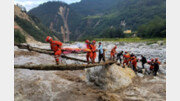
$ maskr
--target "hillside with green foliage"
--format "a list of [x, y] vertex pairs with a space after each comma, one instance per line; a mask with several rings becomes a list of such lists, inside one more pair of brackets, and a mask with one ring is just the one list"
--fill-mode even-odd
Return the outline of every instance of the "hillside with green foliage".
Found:
[[[57, 40], [62, 40], [62, 36], [61, 34], [54, 31], [52, 31], [46, 27], [41, 22], [38, 18], [32, 15], [27, 15], [25, 11], [24, 13], [19, 7], [15, 5], [15, 12], [14, 21], [18, 27], [19, 28], [15, 28], [14, 33], [14, 39], [15, 43], [25, 43], [26, 41], [26, 37], [29, 37], [27, 36], [29, 35], [36, 40], [36, 41], [45, 42], [45, 38], [49, 35], [53, 37], [59, 39]], [[26, 35], [27, 33], [28, 35]]]
[[59, 34], [58, 36], [57, 33], [51, 31], [47, 28], [43, 26], [40, 22], [36, 22], [39, 20], [36, 18], [37, 21], [35, 21], [36, 25], [36, 26], [34, 25], [30, 22], [24, 19], [22, 19], [16, 16], [15, 19], [16, 23], [25, 31], [30, 35], [36, 40], [41, 42], [45, 42], [45, 38], [50, 35], [50, 36], [54, 35], [60, 39], [61, 38]]
[[14, 43], [25, 43], [26, 41], [24, 34], [23, 36], [22, 33], [18, 30], [14, 30]]
[[104, 37], [108, 38], [115, 37], [120, 38], [125, 37], [129, 37], [122, 33], [123, 31], [128, 29], [132, 30], [132, 32], [137, 34], [137, 36], [146, 38], [157, 37], [165, 37], [166, 31], [166, 0], [81, 0], [81, 2], [68, 5], [62, 2], [49, 2], [42, 4], [35, 8], [29, 11], [28, 14], [33, 15], [39, 18], [43, 24], [47, 27], [50, 27], [52, 21], [53, 23], [53, 29], [58, 32], [62, 32], [60, 26], [63, 26], [64, 24], [60, 15], [58, 15], [59, 9], [61, 6], [64, 7], [69, 8], [68, 20], [68, 24], [70, 32], [71, 32], [70, 37], [71, 40], [83, 40], [87, 38], [99, 38], [103, 36]]

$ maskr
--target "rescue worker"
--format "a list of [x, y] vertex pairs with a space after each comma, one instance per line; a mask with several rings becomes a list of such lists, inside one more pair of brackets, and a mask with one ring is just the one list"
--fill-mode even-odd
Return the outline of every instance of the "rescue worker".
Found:
[[111, 50], [110, 59], [113, 59], [114, 61], [115, 57], [116, 52], [117, 54], [116, 50], [117, 46], [116, 46]]
[[150, 75], [152, 71], [153, 73], [154, 69], [154, 59], [151, 59], [150, 63], [149, 61], [150, 69], [150, 73], [149, 73]]
[[137, 60], [135, 56], [133, 56], [131, 62], [133, 69], [136, 73], [137, 70]]
[[47, 42], [51, 43], [50, 44], [51, 50], [55, 51], [54, 52], [54, 54], [55, 60], [57, 65], [59, 65], [59, 57], [61, 56], [62, 50], [61, 52], [62, 44], [60, 41], [55, 41], [49, 36], [47, 36], [46, 41]]
[[97, 55], [96, 52], [96, 45], [95, 47], [96, 41], [94, 39], [91, 45], [90, 44], [91, 48], [91, 52], [90, 57], [92, 61], [92, 63], [95, 63], [95, 59]]
[[117, 56], [117, 61], [120, 60], [120, 65], [122, 63], [122, 59], [121, 56], [123, 56], [123, 51], [122, 51], [118, 53]]
[[155, 58], [154, 67], [154, 76], [156, 76], [159, 69], [159, 65], [161, 64], [158, 60], [158, 58]]
[[123, 56], [124, 60], [123, 63], [123, 67], [125, 67], [125, 63], [128, 67], [129, 65], [130, 54], [126, 51], [125, 50], [125, 54]]
[[148, 62], [147, 61], [146, 59], [142, 54], [141, 56], [141, 60], [140, 60], [142, 63], [142, 68], [144, 68], [144, 64]]
[[133, 54], [135, 53], [131, 53], [130, 56], [130, 60], [129, 58], [128, 62], [131, 63], [131, 61], [135, 55]]
[[[91, 50], [91, 46], [89, 40], [87, 40], [85, 41], [86, 45], [86, 48]], [[89, 65], [89, 61], [91, 52], [87, 52], [86, 57], [88, 63]]]
[[101, 43], [102, 42], [99, 42], [98, 51], [99, 49], [99, 54], [98, 58], [99, 62], [99, 64], [102, 58], [105, 63], [104, 51]]
[[159, 59], [155, 59], [154, 66], [154, 76], [156, 76], [159, 69], [159, 64], [161, 63], [157, 60]]
[[155, 58], [155, 62], [156, 60], [159, 65], [162, 63], [159, 61], [158, 62], [158, 58]]

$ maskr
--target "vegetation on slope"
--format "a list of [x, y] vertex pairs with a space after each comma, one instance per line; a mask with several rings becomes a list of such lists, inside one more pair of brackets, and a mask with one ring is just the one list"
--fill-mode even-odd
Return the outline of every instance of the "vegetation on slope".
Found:
[[[114, 32], [107, 29], [113, 28], [117, 30], [121, 29], [122, 31], [127, 29], [131, 29], [133, 32], [137, 32], [137, 35], [140, 37], [150, 38], [151, 37], [165, 37], [166, 31], [165, 32], [166, 26], [165, 28], [166, 24], [165, 22], [166, 18], [166, 0], [82, 0], [81, 2], [68, 5], [61, 2], [48, 2], [41, 5], [40, 6], [29, 11], [29, 15], [30, 14], [37, 16], [41, 21], [42, 23], [48, 27], [50, 26], [50, 22], [56, 18], [56, 22], [54, 22], [54, 29], [59, 32], [61, 31], [60, 26], [64, 24], [61, 22], [63, 22], [61, 17], [57, 15], [58, 10], [60, 6], [68, 7], [70, 10], [69, 14], [68, 21], [69, 28], [71, 32], [70, 37], [71, 40], [82, 40], [86, 38], [106, 37], [108, 38], [113, 37], [128, 37], [123, 35], [119, 30], [120, 35], [119, 36], [115, 30], [115, 34], [111, 32]], [[122, 25], [121, 21], [125, 21], [125, 26]]]
[[18, 30], [14, 30], [14, 42], [17, 43], [25, 43], [26, 41], [25, 36], [21, 34], [22, 33]]

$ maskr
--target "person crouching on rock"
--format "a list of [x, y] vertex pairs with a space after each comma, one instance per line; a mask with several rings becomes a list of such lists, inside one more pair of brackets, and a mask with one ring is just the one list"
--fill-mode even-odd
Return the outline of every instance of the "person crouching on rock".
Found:
[[57, 65], [59, 65], [59, 57], [61, 56], [62, 50], [61, 52], [62, 43], [59, 41], [55, 41], [49, 36], [47, 36], [46, 41], [47, 42], [51, 43], [50, 44], [51, 50], [52, 50], [54, 51], [54, 55], [55, 59]]
[[[86, 47], [87, 49], [91, 49], [90, 43], [89, 40], [86, 40], [85, 43], [86, 43]], [[89, 65], [89, 60], [91, 52], [87, 52], [86, 57], [88, 63]]]
[[101, 43], [102, 42], [99, 42], [98, 51], [99, 49], [99, 55], [98, 60], [99, 58], [99, 64], [102, 58], [105, 63], [104, 51]]
[[113, 59], [114, 62], [115, 56], [116, 52], [117, 54], [116, 50], [117, 46], [116, 46], [111, 50], [110, 59]]
[[90, 57], [92, 61], [92, 63], [95, 63], [95, 59], [97, 55], [96, 52], [96, 44], [95, 46], [96, 42], [94, 39], [91, 45], [90, 44], [91, 48], [91, 53]]
[[159, 65], [161, 64], [158, 60], [158, 58], [156, 58], [154, 64], [154, 76], [156, 76], [159, 69]]

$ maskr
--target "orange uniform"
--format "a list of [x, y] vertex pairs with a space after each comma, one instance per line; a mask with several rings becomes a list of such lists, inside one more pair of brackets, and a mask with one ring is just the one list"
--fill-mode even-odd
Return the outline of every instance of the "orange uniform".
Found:
[[134, 56], [131, 61], [131, 62], [133, 66], [133, 70], [137, 70], [137, 60]]
[[51, 46], [51, 50], [55, 51], [54, 52], [56, 62], [59, 64], [59, 58], [62, 52], [61, 49], [62, 43], [58, 41], [51, 41], [50, 46]]
[[[89, 61], [89, 60], [91, 52], [87, 52], [86, 57], [88, 63]], [[86, 44], [86, 48], [88, 49], [92, 49], [90, 47], [90, 44]]]
[[160, 65], [162, 63], [159, 61], [156, 62]]
[[112, 59], [112, 56], [114, 59], [116, 52], [116, 47], [114, 47], [111, 51], [111, 55], [110, 53]]
[[153, 70], [154, 68], [154, 62], [151, 62], [150, 65], [150, 70]]
[[92, 61], [92, 63], [95, 63], [95, 59], [97, 55], [96, 52], [96, 48], [95, 44], [92, 44], [90, 45], [91, 49], [90, 57]]
[[130, 60], [130, 54], [128, 53], [122, 56], [124, 57], [123, 66], [124, 64], [128, 65]]

